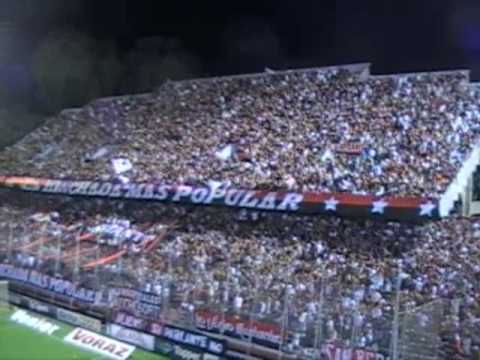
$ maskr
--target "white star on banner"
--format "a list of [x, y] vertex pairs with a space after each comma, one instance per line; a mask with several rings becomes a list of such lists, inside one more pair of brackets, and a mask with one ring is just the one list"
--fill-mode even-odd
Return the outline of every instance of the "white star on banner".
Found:
[[382, 199], [372, 203], [373, 207], [371, 211], [372, 213], [376, 213], [383, 214], [385, 209], [388, 205], [388, 202], [387, 202]]
[[325, 201], [324, 200], [325, 206], [325, 210], [327, 211], [331, 210], [332, 211], [336, 211], [337, 204], [340, 202], [333, 197], [331, 197], [331, 198]]
[[436, 207], [436, 205], [430, 201], [428, 203], [422, 204], [420, 206], [420, 216], [432, 216], [432, 213], [433, 211]]

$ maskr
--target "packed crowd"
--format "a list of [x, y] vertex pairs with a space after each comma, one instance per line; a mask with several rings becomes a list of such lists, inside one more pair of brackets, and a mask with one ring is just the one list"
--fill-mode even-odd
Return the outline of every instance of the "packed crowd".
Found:
[[[422, 225], [297, 216], [153, 204], [43, 197], [41, 201], [22, 201], [20, 196], [5, 198], [0, 191], [0, 260], [75, 280], [86, 286], [104, 288], [120, 281], [126, 286], [162, 296], [169, 311], [160, 316], [195, 327], [198, 309], [245, 316], [289, 329], [288, 349], [312, 348], [316, 341], [335, 341], [387, 353], [397, 298], [402, 314], [412, 314], [423, 333], [447, 329], [460, 340], [465, 355], [480, 351], [480, 220], [455, 217]], [[425, 196], [441, 196], [476, 143], [480, 127], [479, 91], [470, 86], [465, 72], [453, 72], [364, 78], [345, 69], [270, 73], [263, 75], [167, 83], [152, 94], [99, 100], [83, 108], [63, 113], [0, 154], [0, 175], [28, 175], [41, 177], [202, 184], [215, 180], [239, 187]]]
[[174, 183], [203, 184], [213, 180], [226, 182], [239, 187], [253, 188], [290, 189], [298, 191], [333, 191], [376, 194], [438, 196], [443, 193], [476, 143], [480, 126], [478, 122], [480, 94], [476, 88], [469, 86], [467, 73], [461, 71], [362, 78], [346, 69], [269, 73], [256, 76], [224, 78], [165, 83], [157, 92], [146, 95], [99, 100], [77, 111], [66, 113], [51, 121], [0, 155], [1, 174], [13, 174], [84, 179], [112, 179]]
[[[378, 223], [331, 218], [325, 219], [218, 211], [153, 205], [148, 209], [125, 209], [114, 214], [79, 218], [77, 210], [71, 209], [59, 215], [48, 216], [20, 213], [4, 206], [0, 212], [3, 234], [14, 225], [13, 246], [3, 242], [1, 257], [8, 258], [8, 249], [14, 249], [9, 256], [19, 262], [25, 253], [20, 246], [28, 235], [31, 243], [47, 229], [37, 224], [48, 220], [50, 232], [55, 229], [64, 249], [94, 229], [123, 224], [161, 240], [151, 252], [131, 252], [111, 264], [99, 265], [96, 269], [96, 283], [85, 273], [89, 286], [108, 286], [105, 279], [122, 279], [128, 286], [164, 296], [171, 310], [176, 310], [175, 321], [193, 321], [195, 311], [207, 308], [217, 312], [221, 309], [232, 314], [242, 314], [281, 326], [287, 311], [289, 332], [292, 336], [291, 349], [311, 348], [319, 330], [323, 341], [338, 341], [382, 352], [388, 352], [399, 276], [401, 277], [400, 310], [414, 313], [414, 319], [421, 319], [424, 332], [439, 333], [440, 329], [448, 329], [462, 339], [467, 354], [477, 351], [480, 344], [480, 303], [480, 222], [474, 219], [457, 218], [420, 226], [395, 223]], [[96, 233], [95, 240], [105, 256], [123, 247], [122, 242], [108, 242], [108, 237], [124, 238], [124, 234]], [[55, 240], [27, 254], [38, 261], [59, 246]], [[86, 264], [91, 256], [82, 254], [78, 263], [72, 258], [64, 265], [64, 274], [74, 274], [73, 264]], [[424, 304], [439, 304], [441, 310], [432, 312], [420, 310]], [[55, 261], [33, 265], [47, 271], [54, 268]], [[148, 218], [153, 210], [156, 214], [154, 223]], [[24, 215], [29, 221], [25, 229]], [[126, 213], [135, 214], [127, 219]]]

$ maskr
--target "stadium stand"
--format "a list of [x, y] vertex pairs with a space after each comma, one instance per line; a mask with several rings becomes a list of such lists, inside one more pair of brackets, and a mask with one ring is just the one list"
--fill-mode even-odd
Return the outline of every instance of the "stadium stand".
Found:
[[[343, 193], [384, 197], [392, 195], [435, 199], [441, 216], [447, 216], [480, 161], [475, 140], [479, 126], [475, 121], [478, 114], [478, 89], [468, 85], [468, 72], [462, 71], [366, 77], [364, 72], [352, 72], [347, 68], [270, 73], [252, 76], [166, 83], [157, 92], [147, 95], [99, 100], [69, 118], [59, 121], [53, 120], [2, 154], [2, 173], [6, 175], [24, 175], [96, 180], [111, 180], [127, 178], [132, 182], [154, 181], [163, 183], [201, 185], [213, 180], [227, 183], [239, 188]], [[131, 169], [112, 171], [114, 159], [126, 159]], [[49, 159], [35, 161], [46, 153]]]
[[[478, 165], [479, 94], [465, 70], [371, 77], [368, 65], [267, 73], [257, 75], [167, 83], [151, 94], [98, 100], [81, 109], [64, 112], [0, 154], [1, 193], [0, 228], [2, 236], [0, 275], [14, 281], [17, 267], [64, 279], [97, 293], [89, 307], [109, 310], [109, 316], [128, 327], [153, 320], [190, 329], [245, 342], [249, 346], [231, 349], [256, 355], [255, 346], [278, 350], [297, 358], [320, 358], [320, 349], [329, 360], [348, 352], [352, 358], [391, 355], [393, 342], [404, 359], [450, 358], [453, 349], [461, 356], [474, 356], [479, 353], [480, 297], [480, 221], [454, 212], [457, 201], [467, 202], [473, 175]], [[257, 208], [215, 208], [142, 201], [130, 201], [117, 194], [115, 201], [99, 197], [97, 192], [75, 190], [85, 197], [72, 197], [68, 183], [55, 195], [38, 193], [45, 179], [85, 180], [117, 184], [127, 193], [132, 184], [148, 183], [214, 187], [322, 194], [321, 210], [332, 216], [303, 216], [286, 212], [264, 212]], [[423, 222], [380, 221], [375, 216], [390, 205], [390, 198], [397, 198], [399, 208], [413, 204], [418, 216], [437, 221]], [[368, 196], [370, 218], [341, 218], [342, 201], [353, 203]], [[125, 289], [142, 292], [152, 298], [135, 302]], [[29, 193], [16, 192], [16, 185]]]

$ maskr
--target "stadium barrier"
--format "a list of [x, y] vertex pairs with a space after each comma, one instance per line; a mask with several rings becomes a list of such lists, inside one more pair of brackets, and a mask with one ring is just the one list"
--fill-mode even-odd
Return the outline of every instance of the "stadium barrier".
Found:
[[[91, 329], [99, 333], [105, 333], [110, 336], [150, 351], [154, 351], [177, 358], [188, 358], [187, 353], [190, 358], [209, 359], [221, 359], [221, 355], [204, 351], [207, 346], [216, 349], [217, 354], [227, 350], [219, 340], [212, 340], [214, 345], [207, 345], [211, 339], [201, 334], [155, 322], [148, 323], [146, 320], [137, 318], [124, 312], [116, 312], [111, 320], [117, 323], [108, 323], [106, 327], [102, 327], [100, 320], [33, 299], [14, 292], [10, 301], [20, 306], [43, 314], [71, 324]], [[338, 344], [329, 344], [323, 347], [323, 353], [327, 354], [329, 359], [337, 359], [339, 355], [343, 359], [385, 359], [382, 355], [376, 353], [374, 358], [372, 352], [368, 350], [343, 348]], [[278, 353], [267, 354], [269, 353], [259, 353], [265, 359], [278, 359]], [[140, 329], [149, 333], [137, 331], [131, 328]], [[246, 349], [240, 347], [246, 354]], [[155, 333], [156, 337], [150, 334]]]
[[[164, 299], [158, 296], [141, 291], [122, 287], [114, 287], [100, 291], [75, 286], [69, 281], [51, 277], [31, 269], [27, 269], [3, 263], [0, 267], [0, 276], [11, 280], [13, 290], [19, 292], [18, 296], [26, 307], [42, 311], [78, 326], [83, 326], [98, 331], [100, 319], [108, 323], [143, 332], [162, 340], [193, 351], [209, 353], [213, 356], [221, 356], [227, 349], [266, 359], [276, 359], [281, 352], [284, 359], [300, 357], [302, 348], [314, 349], [316, 345], [313, 340], [318, 321], [307, 324], [300, 324], [295, 319], [295, 314], [285, 313], [275, 320], [275, 315], [271, 318], [248, 312], [240, 313], [234, 309], [226, 307], [223, 312], [218, 312], [218, 303], [208, 299], [202, 304], [200, 295], [196, 300], [198, 308], [190, 317], [183, 314], [180, 307], [170, 302], [168, 312]], [[56, 310], [53, 315], [49, 307], [37, 302], [27, 301], [26, 294], [56, 305], [63, 310]], [[296, 335], [298, 343], [297, 348], [282, 347], [285, 341]], [[342, 334], [342, 338], [352, 338], [353, 334]], [[118, 332], [118, 328], [110, 327], [107, 331]], [[293, 303], [299, 300], [292, 297], [289, 301]], [[115, 312], [108, 311], [112, 307], [117, 308]], [[325, 343], [325, 339], [321, 339], [318, 345]], [[87, 317], [92, 314], [96, 314], [95, 318]], [[146, 349], [153, 348], [149, 344]], [[130, 333], [131, 338], [136, 333]]]
[[94, 318], [78, 313], [61, 308], [57, 307], [56, 318], [61, 321], [77, 326], [94, 331], [99, 333], [103, 333], [103, 327], [102, 322], [98, 319]]
[[[192, 346], [185, 346], [157, 337], [121, 326], [116, 324], [110, 323], [103, 327], [101, 320], [68, 310], [19, 294], [12, 292], [10, 298], [11, 303], [34, 312], [83, 328], [91, 330], [99, 334], [105, 334], [109, 336], [131, 344], [152, 352], [157, 352], [175, 359], [192, 359], [219, 360], [224, 358], [201, 350]], [[183, 343], [185, 335], [176, 335], [182, 338]]]
[[149, 351], [155, 351], [155, 338], [151, 335], [143, 333], [114, 324], [108, 324], [106, 328], [106, 333], [110, 336], [145, 349]]
[[10, 302], [15, 305], [19, 307], [24, 308], [56, 319], [56, 313], [57, 315], [56, 309], [53, 305], [31, 298], [18, 294], [14, 292], [10, 292]]
[[56, 306], [36, 299], [13, 292], [10, 293], [10, 302], [15, 305], [58, 320], [69, 324], [91, 330], [100, 333], [104, 333], [103, 328], [102, 321], [96, 318], [91, 317]]
[[[194, 351], [220, 357], [228, 350], [263, 359], [277, 359], [281, 355], [283, 359], [296, 359], [318, 357], [322, 354], [329, 359], [335, 357], [326, 346], [335, 337], [337, 349], [355, 349], [359, 353], [387, 357], [391, 350], [393, 319], [392, 314], [384, 314], [368, 322], [373, 325], [376, 347], [370, 348], [362, 343], [367, 331], [365, 323], [357, 323], [357, 313], [354, 308], [349, 311], [341, 307], [340, 300], [346, 296], [340, 284], [324, 284], [316, 287], [323, 289], [323, 294], [317, 298], [305, 298], [301, 292], [290, 294], [274, 299], [268, 289], [255, 286], [252, 290], [253, 296], [239, 310], [232, 301], [225, 302], [221, 292], [210, 293], [205, 285], [200, 284], [186, 292], [179, 287], [173, 286], [171, 280], [161, 280], [162, 293], [140, 287], [146, 281], [141, 277], [136, 281], [121, 272], [98, 267], [80, 273], [79, 258], [75, 257], [64, 262], [54, 258], [48, 260], [31, 263], [29, 252], [32, 248], [23, 246], [35, 242], [35, 254], [37, 259], [43, 259], [57, 248], [55, 241], [37, 241], [47, 236], [48, 231], [39, 226], [37, 235], [27, 229], [20, 229], [14, 244], [17, 250], [0, 253], [0, 277], [10, 281], [10, 287], [17, 295], [12, 301], [32, 310], [52, 316], [62, 316], [64, 321], [99, 332], [105, 333], [106, 329], [99, 329], [102, 323], [117, 325], [155, 337], [155, 342], [168, 343]], [[419, 353], [418, 346], [411, 341], [417, 337], [400, 329], [401, 350], [406, 354]], [[317, 310], [310, 315], [304, 316], [296, 311], [304, 307], [306, 301], [313, 303]], [[170, 263], [168, 267], [180, 272], [188, 270], [188, 263]], [[432, 311], [425, 313], [437, 324], [443, 316], [440, 311]], [[409, 320], [401, 321], [400, 327], [414, 329], [410, 324], [415, 323], [414, 315]], [[63, 310], [52, 315], [49, 306], [55, 306]], [[431, 329], [431, 339], [440, 329], [434, 325]], [[120, 257], [115, 264], [120, 270], [124, 260]], [[198, 345], [190, 340], [195, 338], [202, 339]], [[336, 353], [348, 354], [348, 350], [336, 350]], [[73, 246], [72, 254], [81, 251]], [[428, 351], [436, 351], [437, 344]]]
[[[146, 323], [146, 320], [136, 318], [125, 313], [117, 312], [112, 320], [125, 326], [121, 326], [114, 323], [109, 323], [104, 327], [99, 319], [94, 318], [50, 304], [13, 292], [10, 300], [19, 306], [71, 324], [92, 330], [99, 333], [103, 333], [148, 350], [158, 352], [165, 355], [172, 356], [177, 353], [174, 358], [185, 358], [186, 354], [190, 354], [191, 358], [209, 359], [213, 360], [225, 358], [219, 354], [203, 351], [206, 345], [218, 352], [227, 352], [228, 358], [249, 359], [256, 359], [252, 356], [242, 356], [242, 353], [237, 353], [237, 357], [232, 355], [236, 352], [227, 351], [226, 345], [227, 341], [209, 337], [197, 332], [193, 332], [155, 322]], [[279, 354], [259, 351], [259, 355], [264, 359], [277, 359]], [[236, 345], [235, 349], [245, 351], [245, 347]], [[150, 333], [136, 331], [131, 328], [141, 329]], [[152, 337], [155, 344], [152, 349]], [[290, 358], [286, 355], [285, 359]]]
[[[167, 355], [171, 355], [177, 351], [176, 359], [191, 352], [190, 358], [209, 359], [218, 359], [222, 358], [219, 354], [209, 353], [205, 351], [211, 338], [197, 332], [193, 332], [160, 323], [139, 318], [122, 311], [113, 313], [111, 321], [106, 327], [102, 327], [100, 320], [37, 300], [24, 295], [12, 292], [10, 299], [12, 303], [25, 308], [71, 324], [87, 328], [97, 332], [106, 334], [150, 351], [155, 351]], [[382, 360], [388, 358], [383, 355], [366, 349], [345, 347], [338, 343], [328, 343], [323, 345], [322, 352], [329, 359], [369, 359]], [[219, 340], [212, 340], [215, 344], [209, 348], [217, 349], [217, 353], [228, 350]], [[270, 356], [263, 354], [262, 358], [278, 359], [278, 356]], [[247, 349], [242, 349], [247, 353]]]

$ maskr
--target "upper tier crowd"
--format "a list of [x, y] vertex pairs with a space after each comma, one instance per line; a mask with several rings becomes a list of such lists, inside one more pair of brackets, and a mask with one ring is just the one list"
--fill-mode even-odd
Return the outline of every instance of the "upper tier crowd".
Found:
[[198, 184], [205, 184], [212, 180], [224, 182], [233, 186], [248, 188], [290, 189], [296, 191], [334, 191], [366, 194], [438, 197], [445, 191], [476, 143], [480, 129], [479, 90], [469, 85], [468, 74], [462, 71], [405, 75], [363, 77], [346, 69], [329, 69], [271, 73], [252, 76], [210, 79], [166, 83], [155, 92], [147, 95], [99, 100], [81, 109], [64, 112], [0, 155], [1, 175], [31, 175], [44, 177]]
[[[480, 349], [480, 316], [480, 221], [473, 219], [454, 218], [421, 226], [395, 223], [379, 223], [331, 218], [326, 219], [182, 208], [168, 206], [152, 205], [148, 208], [127, 209], [102, 215], [90, 216], [70, 206], [62, 213], [48, 217], [46, 228], [38, 226], [38, 221], [44, 217], [10, 207], [0, 208], [0, 224], [5, 234], [8, 227], [14, 226], [13, 246], [3, 242], [2, 256], [48, 272], [58, 268], [53, 256], [46, 262], [39, 257], [54, 253], [59, 244], [54, 240], [25, 254], [20, 245], [46, 235], [42, 231], [57, 234], [51, 239], [63, 238], [63, 247], [72, 246], [79, 235], [117, 224], [148, 237], [162, 237], [156, 248], [150, 252], [130, 252], [120, 260], [96, 269], [95, 284], [87, 271], [83, 275], [89, 286], [105, 287], [121, 271], [121, 278], [130, 287], [162, 295], [168, 302], [172, 322], [186, 321], [195, 324], [194, 311], [207, 308], [216, 313], [222, 309], [232, 314], [249, 314], [258, 320], [281, 325], [288, 309], [288, 328], [292, 338], [291, 348], [312, 348], [321, 311], [322, 341], [337, 341], [382, 352], [388, 352], [399, 277], [400, 281], [400, 311], [412, 311], [414, 324], [420, 326], [419, 335], [447, 329], [460, 339], [465, 353], [471, 354]], [[125, 234], [120, 231], [109, 234], [96, 232], [96, 240], [104, 256], [125, 247]], [[71, 259], [61, 267], [65, 276], [73, 276], [72, 266], [90, 261], [82, 251], [78, 264]], [[421, 307], [430, 304], [427, 310]]]

